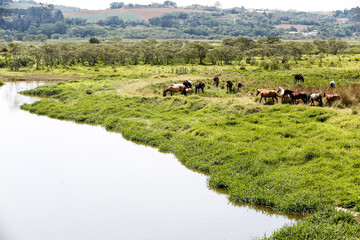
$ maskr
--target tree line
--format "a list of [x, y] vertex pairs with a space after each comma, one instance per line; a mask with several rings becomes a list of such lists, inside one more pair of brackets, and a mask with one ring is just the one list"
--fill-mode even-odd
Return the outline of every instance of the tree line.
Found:
[[320, 56], [323, 54], [338, 54], [344, 52], [349, 46], [346, 41], [334, 39], [326, 40], [315, 40], [312, 42], [306, 42], [282, 41], [276, 37], [269, 37], [261, 38], [256, 41], [249, 38], [239, 37], [237, 38], [229, 38], [223, 39], [220, 45], [213, 45], [206, 41], [193, 41], [181, 40], [159, 41], [154, 39], [150, 39], [137, 42], [124, 42], [120, 39], [115, 39], [105, 42], [93, 41], [86, 43], [57, 43], [32, 45], [34, 44], [11, 43], [4, 45], [0, 48], [0, 67], [7, 67], [15, 71], [23, 67], [31, 67], [35, 66], [37, 69], [44, 68], [50, 69], [58, 66], [67, 67], [80, 64], [85, 66], [106, 65], [135, 65], [139, 64], [160, 65], [193, 64], [254, 64], [255, 58], [275, 60], [278, 65], [286, 67], [290, 60], [296, 62], [302, 59], [303, 54], [317, 54]]

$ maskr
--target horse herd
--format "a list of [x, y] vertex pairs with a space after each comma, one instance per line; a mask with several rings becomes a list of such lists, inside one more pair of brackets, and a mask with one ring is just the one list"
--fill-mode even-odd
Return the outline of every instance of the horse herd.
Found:
[[[264, 97], [266, 103], [267, 98], [272, 98], [273, 102], [278, 101], [278, 97], [282, 99], [290, 98], [292, 104], [295, 104], [297, 100], [301, 99], [305, 105], [306, 104], [311, 101], [311, 106], [315, 106], [315, 101], [318, 102], [318, 106], [323, 106], [322, 95], [321, 93], [314, 93], [306, 94], [305, 92], [295, 91], [287, 89], [283, 89], [282, 87], [278, 87], [277, 92], [276, 90], [258, 89], [256, 91], [256, 96], [260, 95], [260, 104]], [[181, 84], [172, 84], [166, 88], [163, 92], [164, 98], [167, 94], [169, 91], [171, 96], [175, 93], [179, 92], [185, 96], [192, 93], [192, 83], [190, 80], [186, 80]], [[324, 91], [324, 96], [327, 100], [327, 104], [331, 105], [331, 103], [335, 101], [340, 99], [340, 95], [336, 94], [331, 94]], [[200, 81], [195, 83], [195, 93], [199, 93], [201, 89], [204, 94], [205, 83]], [[234, 83], [230, 80], [226, 82], [226, 88], [228, 93], [235, 92]], [[304, 82], [304, 78], [303, 74], [294, 74], [294, 82]], [[217, 88], [220, 82], [218, 75], [213, 78], [215, 88], [216, 86]], [[240, 91], [244, 84], [240, 82], [237, 82], [236, 85], [237, 90]], [[330, 84], [330, 88], [335, 88], [335, 82], [331, 80]]]
[[[184, 95], [191, 94], [192, 92], [192, 83], [190, 80], [186, 80], [181, 84], [172, 84], [166, 88], [163, 92], [163, 94], [164, 98], [167, 94], [169, 91], [171, 96], [175, 93], [179, 92]], [[200, 81], [195, 83], [195, 93], [199, 93], [201, 89], [204, 94], [205, 83], [204, 83]], [[235, 94], [234, 84], [231, 80], [230, 80], [226, 82], [226, 86], [227, 90], [229, 93], [234, 92]], [[213, 78], [215, 88], [216, 86], [217, 88], [220, 82], [218, 75]], [[238, 91], [244, 86], [244, 84], [240, 82], [235, 83], [236, 86]]]
[[[311, 106], [315, 106], [315, 101], [319, 102], [318, 103], [318, 106], [323, 106], [322, 95], [321, 93], [313, 93], [307, 94], [304, 92], [294, 91], [287, 89], [283, 89], [282, 87], [278, 87], [277, 91], [273, 90], [259, 89], [257, 89], [256, 96], [260, 94], [261, 97], [259, 103], [264, 98], [266, 103], [266, 98], [272, 98], [273, 102], [275, 102], [274, 98], [278, 103], [278, 98], [276, 97], [279, 97], [283, 99], [287, 97], [290, 98], [292, 104], [295, 104], [298, 99], [302, 100], [304, 104], [307, 104], [310, 100], [311, 102]], [[331, 103], [341, 98], [340, 95], [336, 94], [331, 94], [324, 91], [324, 97], [326, 98], [328, 106], [332, 104]], [[331, 83], [330, 86], [332, 86]]]

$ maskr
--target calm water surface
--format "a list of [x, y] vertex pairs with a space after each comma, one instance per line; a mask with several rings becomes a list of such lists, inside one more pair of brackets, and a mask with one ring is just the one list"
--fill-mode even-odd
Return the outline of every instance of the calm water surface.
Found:
[[186, 240], [197, 240], [250, 239], [263, 236], [293, 221], [284, 216], [274, 215], [247, 207], [235, 206], [227, 201], [226, 196], [208, 189], [205, 176], [187, 169], [171, 154], [160, 153], [157, 149], [133, 143], [124, 139], [120, 134], [108, 132], [103, 127], [78, 124], [73, 122], [57, 120], [20, 110], [19, 106], [24, 103], [30, 103], [38, 99], [17, 94], [17, 92], [38, 86], [44, 83], [30, 82], [7, 83], [0, 90], [0, 240], [166, 240], [173, 239]]

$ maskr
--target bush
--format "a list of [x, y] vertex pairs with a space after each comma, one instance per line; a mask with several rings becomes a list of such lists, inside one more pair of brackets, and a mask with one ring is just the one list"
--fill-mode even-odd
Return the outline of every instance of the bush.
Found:
[[89, 39], [89, 43], [94, 44], [99, 44], [100, 42], [100, 40], [94, 37], [92, 37]]

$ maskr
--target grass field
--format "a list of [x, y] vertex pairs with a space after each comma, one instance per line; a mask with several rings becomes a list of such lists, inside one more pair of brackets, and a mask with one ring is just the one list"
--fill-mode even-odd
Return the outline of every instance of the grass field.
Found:
[[[156, 146], [162, 150], [172, 152], [186, 166], [209, 174], [209, 187], [224, 189], [232, 201], [260, 205], [282, 212], [308, 215], [294, 226], [285, 227], [273, 235], [272, 239], [356, 239], [360, 237], [360, 228], [353, 215], [334, 209], [339, 207], [351, 210], [355, 213], [360, 212], [360, 135], [358, 82], [360, 77], [358, 61], [359, 56], [344, 55], [338, 57], [328, 56], [321, 60], [313, 56], [306, 57], [291, 69], [265, 70], [259, 64], [255, 66], [246, 65], [245, 69], [238, 66], [201, 66], [197, 65], [177, 66], [164, 66], [84, 67], [76, 66], [66, 69], [54, 69], [52, 74], [69, 78], [83, 79], [43, 86], [24, 93], [53, 97], [21, 107], [28, 111], [56, 118], [101, 125], [110, 130], [121, 132], [127, 138]], [[334, 79], [337, 85], [334, 91], [344, 98], [329, 107], [312, 107], [301, 103], [294, 105], [273, 103], [271, 99], [259, 105], [259, 97], [254, 96], [256, 88], [276, 89], [278, 85], [290, 89], [323, 92]], [[205, 93], [187, 96], [180, 95], [162, 97], [162, 90], [171, 83], [179, 83], [186, 79], [206, 82]], [[229, 95], [223, 87], [226, 80], [241, 81], [246, 85], [240, 92]], [[51, 73], [24, 69], [16, 77], [42, 75]], [[305, 73], [305, 84], [293, 84], [293, 73]], [[212, 76], [219, 74], [221, 82], [219, 88], [212, 86]], [[1, 70], [0, 75], [11, 76], [11, 72]]]

